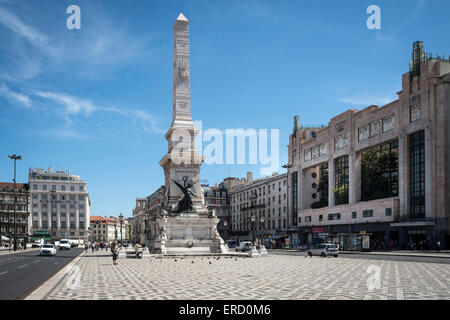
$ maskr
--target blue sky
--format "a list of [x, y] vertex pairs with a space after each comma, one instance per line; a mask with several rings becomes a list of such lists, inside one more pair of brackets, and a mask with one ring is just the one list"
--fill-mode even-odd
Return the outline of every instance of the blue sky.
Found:
[[[6, 155], [14, 153], [21, 154], [24, 159], [18, 163], [18, 181], [27, 181], [28, 167], [63, 169], [67, 168], [87, 181], [91, 199], [91, 215], [130, 215], [137, 196], [148, 196], [164, 182], [163, 169], [157, 164], [167, 151], [167, 143], [163, 136], [171, 122], [172, 94], [173, 23], [181, 11], [190, 21], [192, 118], [203, 122], [203, 129], [251, 128], [280, 130], [280, 165], [287, 162], [288, 137], [292, 129], [294, 115], [299, 115], [303, 124], [327, 124], [329, 119], [350, 108], [360, 109], [372, 104], [382, 105], [394, 99], [401, 88], [401, 75], [407, 71], [413, 42], [421, 39], [427, 52], [450, 54], [450, 44], [448, 40], [450, 2], [433, 0], [387, 1], [269, 1], [261, 0], [219, 1], [206, 0], [184, 1], [133, 0], [125, 1], [44, 0], [36, 1], [0, 0], [0, 181], [12, 181], [13, 165]], [[202, 179], [214, 184], [228, 175], [242, 177], [249, 169], [259, 178], [259, 165], [202, 165]], [[81, 30], [67, 30], [66, 25], [66, 7], [76, 3], [81, 9]], [[381, 30], [368, 30], [366, 8], [373, 3], [381, 8]]]

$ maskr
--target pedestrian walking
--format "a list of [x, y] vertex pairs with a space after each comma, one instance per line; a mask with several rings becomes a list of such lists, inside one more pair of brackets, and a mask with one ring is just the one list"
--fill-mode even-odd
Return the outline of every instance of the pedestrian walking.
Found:
[[88, 243], [85, 243], [84, 248], [85, 246], [85, 253], [87, 253], [89, 245], [88, 247]]
[[92, 252], [94, 252], [95, 248], [95, 243], [92, 243], [91, 246]]
[[113, 264], [116, 265], [117, 265], [117, 261], [118, 249], [116, 242], [115, 244], [113, 244], [111, 248], [113, 259]]
[[139, 258], [139, 249], [140, 245], [137, 243], [136, 242], [135, 248], [135, 252], [136, 258]]

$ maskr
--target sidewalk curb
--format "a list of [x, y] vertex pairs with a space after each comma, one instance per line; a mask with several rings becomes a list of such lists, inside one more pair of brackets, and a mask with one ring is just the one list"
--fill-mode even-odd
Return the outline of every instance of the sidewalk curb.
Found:
[[61, 281], [66, 274], [68, 269], [77, 264], [85, 252], [83, 251], [77, 256], [69, 263], [55, 274], [45, 281], [37, 288], [31, 292], [31, 293], [27, 296], [22, 300], [42, 300], [49, 291], [55, 287], [57, 283]]
[[435, 258], [450, 259], [450, 255], [429, 255], [423, 254], [417, 253], [419, 254], [411, 253], [413, 254], [405, 253], [398, 253], [378, 252], [374, 253], [366, 252], [351, 252], [347, 251], [345, 252], [338, 252], [341, 254], [355, 254], [373, 256], [383, 256], [412, 257], [416, 257]]
[[[402, 253], [380, 252], [370, 252], [350, 251], [340, 251], [339, 254], [355, 254], [371, 256], [380, 256], [413, 257], [418, 257], [433, 258], [450, 259], [450, 254], [446, 255], [440, 254], [440, 255], [436, 253], [438, 255], [429, 255], [421, 253]], [[274, 252], [302, 252], [306, 253], [306, 250], [290, 249], [286, 249], [288, 250], [279, 250]]]

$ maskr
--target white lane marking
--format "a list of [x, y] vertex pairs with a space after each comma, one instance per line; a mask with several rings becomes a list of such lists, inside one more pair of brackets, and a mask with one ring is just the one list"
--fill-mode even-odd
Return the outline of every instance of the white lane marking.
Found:
[[28, 266], [28, 264], [24, 264], [26, 265], [19, 266], [18, 268], [22, 268]]
[[8, 273], [8, 271], [3, 271], [5, 272], [0, 273], [0, 275], [2, 275], [6, 273]]
[[33, 262], [36, 263], [40, 262], [40, 260], [36, 260], [36, 261]]
[[59, 264], [56, 262], [54, 262], [54, 264]]

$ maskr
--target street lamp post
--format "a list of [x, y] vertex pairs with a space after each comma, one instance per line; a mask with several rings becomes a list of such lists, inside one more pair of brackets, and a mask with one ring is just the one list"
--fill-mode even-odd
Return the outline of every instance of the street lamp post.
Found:
[[114, 221], [114, 225], [115, 231], [114, 230], [115, 238], [115, 242], [117, 242], [117, 231], [116, 227], [117, 225], [116, 221]]
[[121, 242], [121, 246], [123, 247], [123, 243], [122, 230], [123, 221], [124, 219], [122, 213], [119, 215], [120, 227]]
[[261, 243], [263, 243], [263, 239], [262, 241], [263, 236], [264, 224], [265, 219], [264, 216], [261, 216], [260, 219], [260, 237]]
[[[289, 237], [291, 239], [289, 231], [290, 221], [291, 223], [289, 216], [289, 177], [289, 169], [293, 167], [293, 165], [291, 164], [286, 164], [281, 166], [286, 169], [287, 169], [287, 209], [286, 213], [287, 217], [287, 230]], [[291, 243], [292, 245], [292, 240]]]
[[251, 222], [252, 236], [252, 241], [256, 240], [255, 239], [255, 234], [254, 236], [255, 230], [254, 231], [255, 227], [256, 217], [252, 214], [251, 218]]
[[121, 241], [121, 249], [120, 247], [118, 258], [126, 258], [126, 251], [123, 245], [122, 231], [122, 227], [124, 219], [122, 212], [119, 216], [120, 225]]
[[14, 160], [14, 176], [13, 185], [14, 209], [14, 251], [18, 250], [17, 249], [17, 230], [16, 211], [16, 165], [16, 161], [22, 159], [21, 155], [17, 155], [15, 154], [13, 155], [9, 155], [9, 158]]

